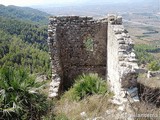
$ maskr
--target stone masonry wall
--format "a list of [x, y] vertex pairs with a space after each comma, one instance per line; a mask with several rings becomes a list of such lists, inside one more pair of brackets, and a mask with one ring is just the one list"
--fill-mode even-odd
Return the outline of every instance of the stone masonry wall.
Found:
[[93, 18], [89, 17], [70, 16], [52, 17], [50, 19], [48, 34], [48, 43], [50, 50], [51, 61], [52, 67], [52, 80], [50, 90], [50, 97], [57, 96], [62, 89], [66, 89], [71, 86], [75, 78], [83, 73], [95, 72], [96, 73], [103, 77], [106, 77], [110, 84], [111, 89], [114, 93], [116, 98], [114, 102], [122, 102], [126, 100], [126, 95], [134, 101], [138, 101], [137, 84], [137, 73], [138, 67], [133, 48], [134, 45], [127, 31], [122, 24], [122, 17], [113, 15], [109, 15], [108, 18], [103, 19], [99, 20], [94, 20]]
[[[49, 32], [48, 44], [50, 45], [51, 56], [52, 66], [52, 80], [50, 92], [55, 94], [50, 95], [52, 96], [56, 96], [59, 89], [66, 88], [70, 87], [75, 78], [83, 73], [87, 73], [92, 72], [98, 73], [100, 76], [104, 77], [106, 73], [106, 59], [107, 53], [106, 49], [107, 45], [107, 19], [101, 20], [93, 20], [93, 18], [87, 17], [70, 16], [66, 17], [51, 17], [50, 19]], [[60, 87], [60, 82], [64, 86]]]
[[116, 97], [120, 99], [126, 97], [126, 95], [128, 95], [135, 100], [138, 100], [137, 85], [137, 73], [138, 67], [133, 48], [134, 45], [127, 31], [122, 24], [122, 17], [113, 15], [109, 15], [111, 16], [108, 16], [108, 38], [107, 53], [108, 55], [107, 60], [107, 64], [108, 68], [107, 69], [108, 71], [107, 78], [109, 81], [111, 88], [111, 89], [115, 94]]

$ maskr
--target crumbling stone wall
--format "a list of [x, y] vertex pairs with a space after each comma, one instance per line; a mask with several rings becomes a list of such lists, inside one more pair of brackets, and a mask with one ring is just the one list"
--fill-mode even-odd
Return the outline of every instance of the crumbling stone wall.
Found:
[[107, 77], [109, 81], [111, 88], [111, 89], [115, 94], [115, 96], [121, 98], [125, 98], [127, 94], [132, 98], [137, 99], [138, 99], [137, 86], [137, 72], [136, 70], [138, 69], [137, 60], [136, 60], [134, 51], [133, 46], [134, 46], [133, 42], [130, 37], [127, 31], [122, 24], [122, 17], [113, 15], [109, 15], [111, 16], [108, 16], [108, 36], [107, 55], [108, 53], [107, 62], [107, 67], [108, 65], [107, 71], [108, 69]]
[[49, 32], [49, 36], [48, 41], [50, 48], [52, 64], [52, 77], [53, 81], [51, 84], [51, 93], [55, 93], [50, 96], [55, 96], [58, 91], [61, 82], [62, 86], [63, 85], [60, 89], [65, 88], [65, 89], [69, 87], [77, 76], [83, 74], [81, 73], [86, 73], [93, 72], [97, 73], [101, 76], [104, 77], [106, 73], [106, 65], [107, 53], [106, 49], [107, 45], [107, 21], [106, 19], [102, 20], [93, 20], [93, 18], [87, 17], [70, 16], [66, 17], [51, 17], [50, 19]]
[[50, 50], [52, 69], [52, 80], [50, 90], [50, 97], [58, 96], [58, 92], [64, 88], [68, 88], [72, 83], [75, 78], [79, 75], [83, 73], [95, 72], [102, 76], [102, 77], [106, 76], [107, 80], [109, 80], [110, 85], [112, 90], [117, 97], [124, 98], [127, 94], [133, 98], [137, 98], [137, 82], [136, 84], [137, 74], [136, 69], [138, 69], [133, 48], [133, 43], [128, 33], [124, 28], [122, 24], [122, 17], [111, 15], [104, 19], [99, 20], [95, 20], [90, 17], [69, 16], [55, 17], [51, 17], [50, 20], [48, 33], [49, 37], [48, 38], [48, 42]]

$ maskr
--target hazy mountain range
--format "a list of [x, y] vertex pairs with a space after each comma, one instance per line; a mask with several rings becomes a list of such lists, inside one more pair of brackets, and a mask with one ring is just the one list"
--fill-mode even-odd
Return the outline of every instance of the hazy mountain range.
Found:
[[52, 4], [48, 5], [46, 4], [39, 6], [32, 6], [32, 7], [48, 13], [54, 15], [77, 15], [92, 16], [96, 17], [103, 16], [109, 13], [114, 13], [131, 12], [152, 12], [154, 13], [160, 11], [160, 0], [133, 0], [135, 1], [127, 0], [123, 0], [111, 2], [108, 1], [110, 0], [100, 0], [102, 1], [94, 0], [96, 1], [90, 0], [85, 1], [87, 2], [82, 2], [80, 3], [78, 2], [74, 4]]
[[51, 0], [46, 0], [45, 2], [38, 4], [40, 5], [35, 5], [33, 6], [42, 7], [52, 7], [50, 6], [54, 7], [52, 6], [59, 7], [70, 6], [74, 6], [89, 5], [95, 5], [110, 4], [118, 4], [116, 3], [120, 4], [123, 3], [121, 4], [128, 3], [126, 4], [131, 3], [143, 3], [141, 2], [146, 3], [150, 3], [158, 1], [157, 2], [160, 0], [133, 0], [135, 1], [127, 0], [119, 0], [115, 1], [107, 0], [93, 0], [95, 1], [91, 0], [83, 0], [79, 1], [75, 0], [66, 0], [68, 1], [64, 0], [60, 0], [58, 1], [54, 0], [50, 1]]

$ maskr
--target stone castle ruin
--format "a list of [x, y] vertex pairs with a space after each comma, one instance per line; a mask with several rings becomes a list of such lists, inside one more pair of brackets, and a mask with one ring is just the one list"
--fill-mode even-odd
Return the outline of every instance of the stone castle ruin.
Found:
[[134, 45], [127, 31], [122, 24], [122, 17], [114, 15], [108, 15], [108, 17], [103, 19], [95, 20], [91, 17], [67, 16], [54, 17], [50, 17], [50, 20], [48, 32], [48, 43], [50, 51], [51, 60], [52, 68], [52, 81], [50, 85], [50, 97], [58, 96], [63, 89], [67, 89], [73, 83], [75, 78], [83, 73], [98, 73], [102, 77], [106, 79], [109, 83], [112, 91], [114, 92], [118, 102], [119, 101], [127, 95], [133, 100], [138, 100], [137, 93], [137, 73], [138, 67], [133, 48]]

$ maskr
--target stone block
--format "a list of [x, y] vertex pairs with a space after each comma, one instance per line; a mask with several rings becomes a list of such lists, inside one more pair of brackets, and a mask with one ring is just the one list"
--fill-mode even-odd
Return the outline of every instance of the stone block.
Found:
[[122, 16], [117, 16], [117, 18], [116, 23], [121, 25], [122, 23]]
[[124, 44], [127, 43], [123, 40], [119, 40], [118, 43], [120, 44]]
[[133, 98], [134, 97], [138, 95], [138, 88], [136, 87], [132, 88], [130, 88], [127, 90], [127, 94]]
[[54, 87], [58, 87], [60, 85], [60, 81], [58, 82], [54, 82], [53, 80], [50, 84], [50, 86], [54, 88]]
[[59, 95], [57, 94], [59, 93], [52, 93], [51, 94], [50, 93], [48, 97], [50, 98], [53, 98]]

